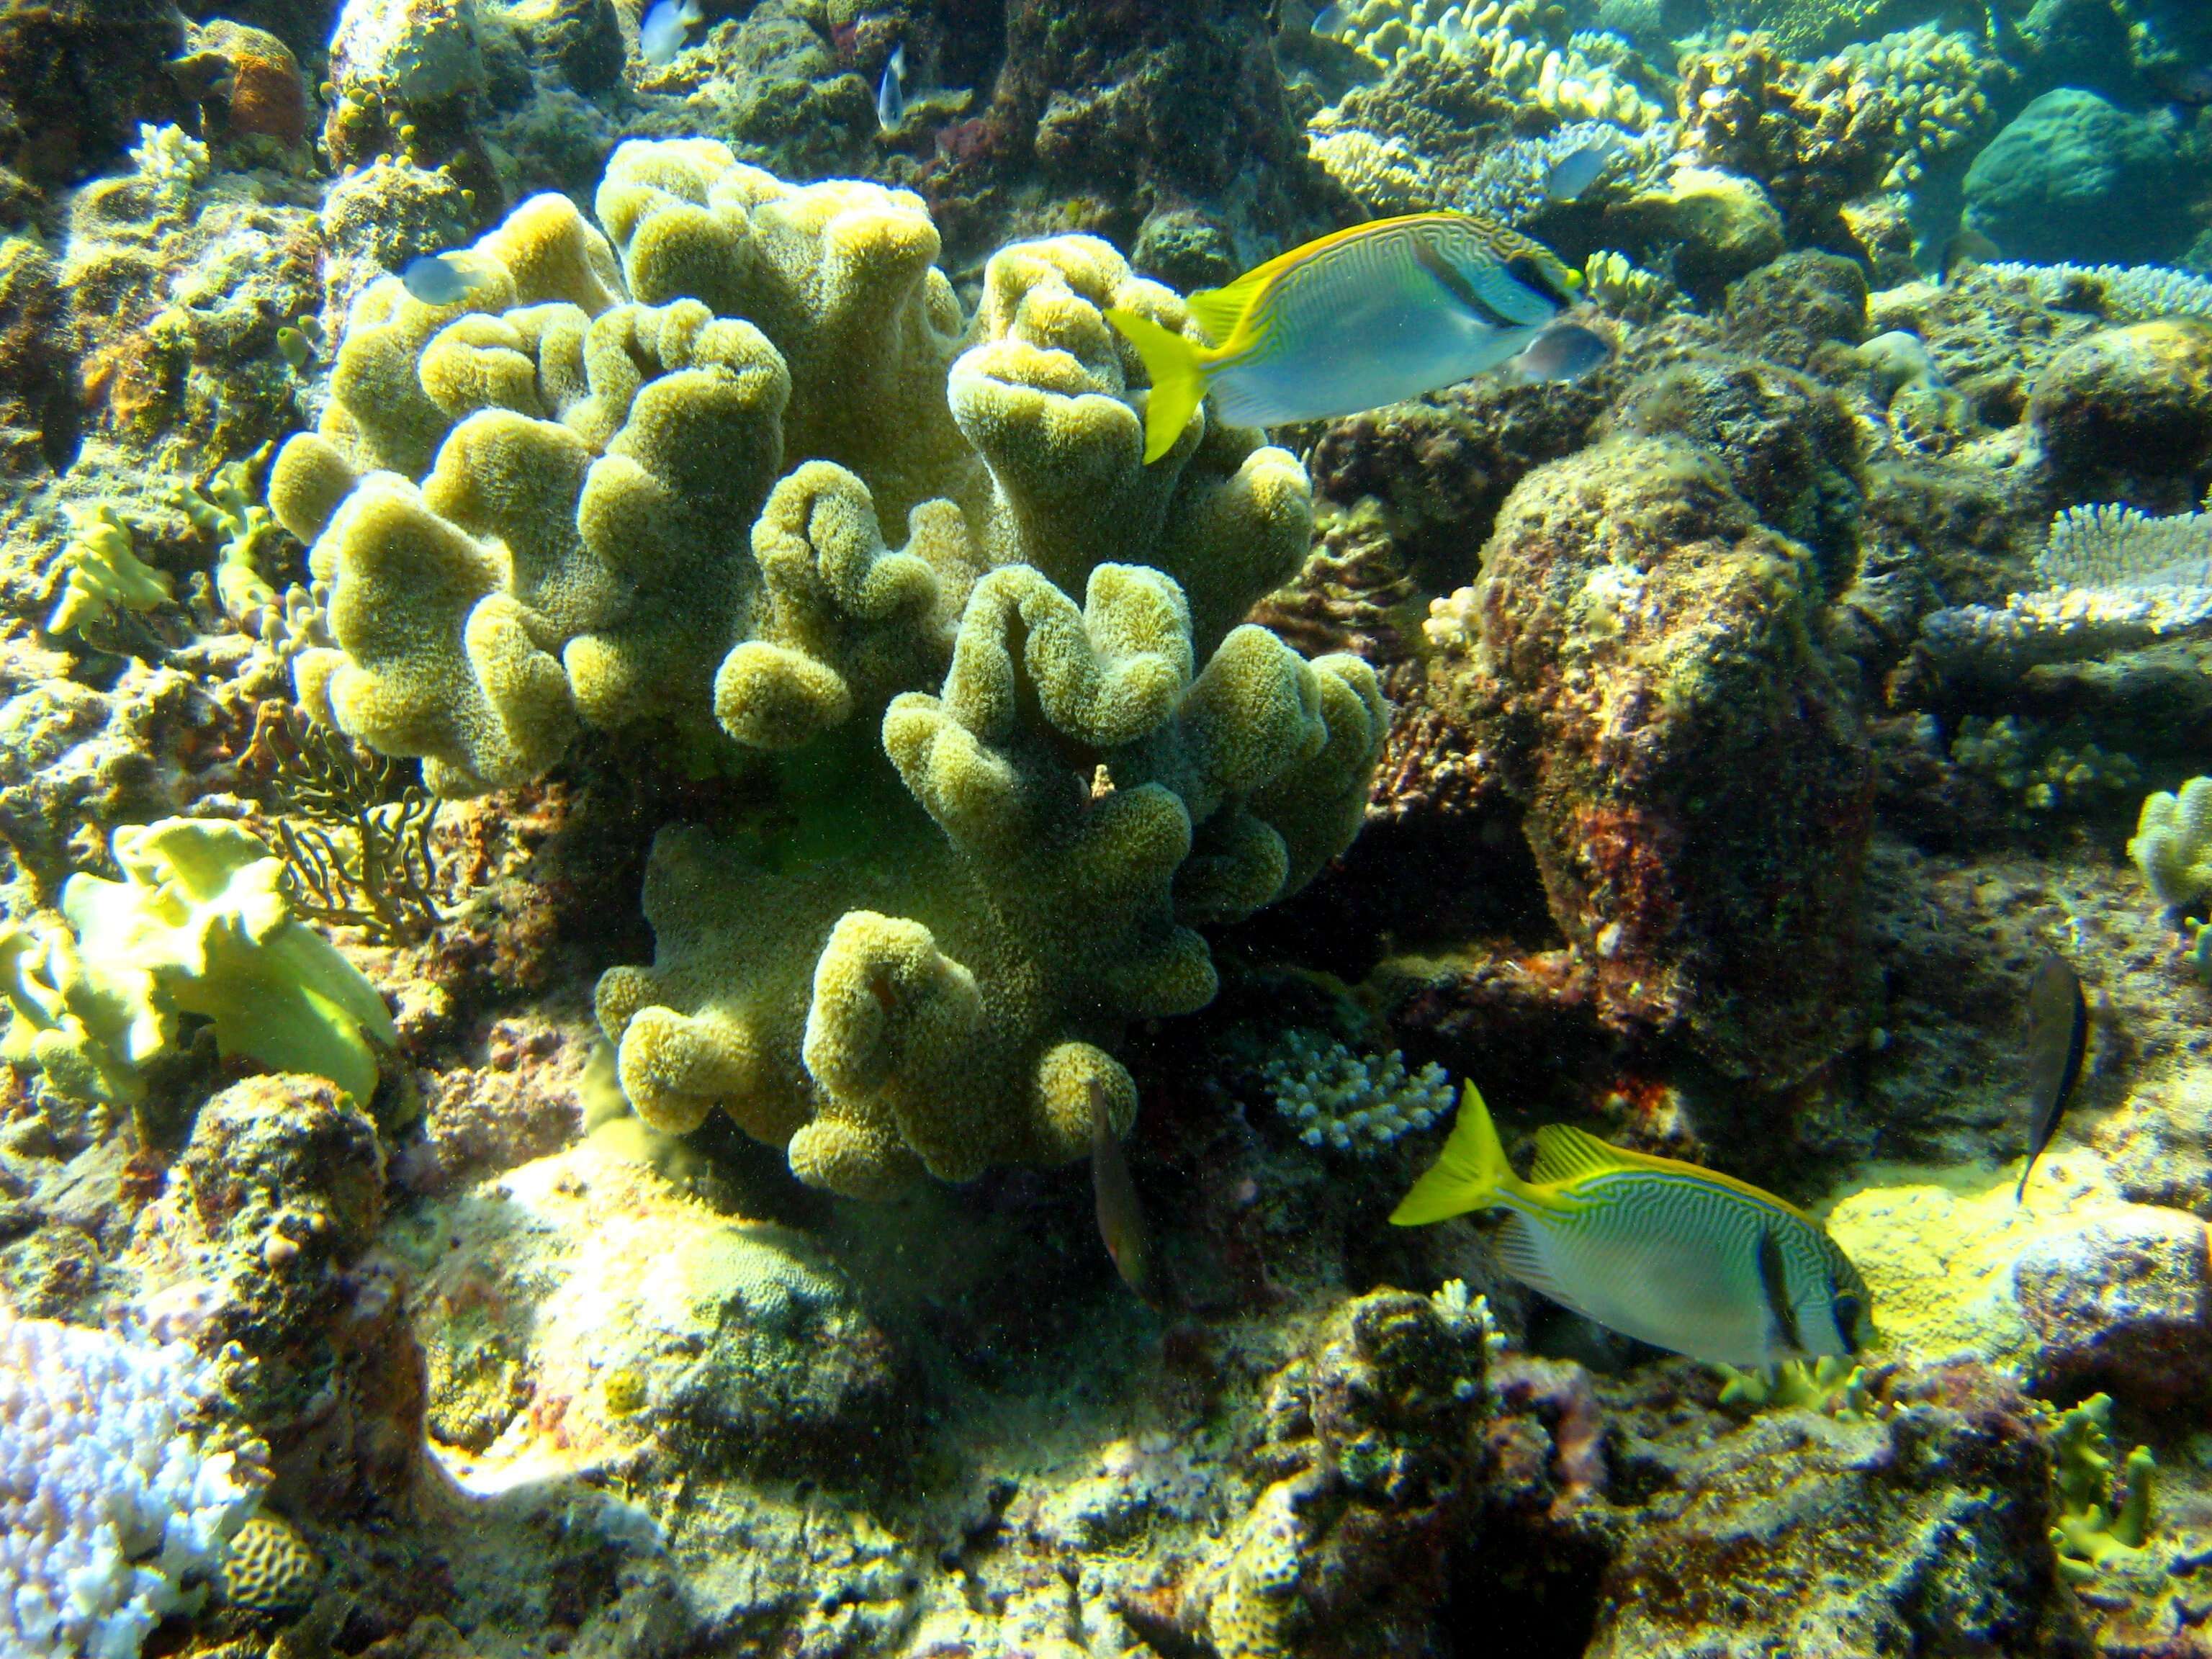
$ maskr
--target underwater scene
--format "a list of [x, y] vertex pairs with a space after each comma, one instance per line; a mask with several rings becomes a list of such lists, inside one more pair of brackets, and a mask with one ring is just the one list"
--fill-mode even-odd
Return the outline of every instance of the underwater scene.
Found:
[[2212, 1659], [2212, 0], [181, 0], [0, 1], [0, 1659]]

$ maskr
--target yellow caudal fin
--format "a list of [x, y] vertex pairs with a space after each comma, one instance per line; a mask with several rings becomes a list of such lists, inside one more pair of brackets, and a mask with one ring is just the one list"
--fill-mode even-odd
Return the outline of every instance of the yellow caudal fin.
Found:
[[1474, 1083], [1467, 1082], [1452, 1132], [1434, 1165], [1422, 1176], [1389, 1218], [1393, 1224], [1419, 1226], [1492, 1205], [1498, 1190], [1518, 1186], [1486, 1106]]
[[1152, 386], [1146, 403], [1146, 464], [1155, 463], [1172, 448], [1206, 392], [1206, 376], [1196, 348], [1188, 341], [1141, 314], [1121, 309], [1109, 309], [1105, 316], [1134, 345], [1152, 379]]

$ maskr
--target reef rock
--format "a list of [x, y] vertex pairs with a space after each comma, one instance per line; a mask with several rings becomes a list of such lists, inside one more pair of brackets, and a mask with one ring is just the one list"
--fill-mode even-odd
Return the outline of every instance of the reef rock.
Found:
[[1852, 1659], [1891, 1653], [2043, 1655], [2067, 1650], [2052, 1642], [2057, 1579], [2051, 1541], [2050, 1452], [2033, 1430], [2024, 1400], [1987, 1374], [1962, 1367], [1887, 1419], [1845, 1420], [1795, 1411], [1763, 1415], [1695, 1455], [1672, 1489], [1643, 1509], [1600, 1583], [1600, 1611], [1587, 1659], [1744, 1659], [1784, 1652], [1800, 1659]]
[[1975, 158], [1965, 180], [1966, 224], [1993, 239], [2009, 258], [2036, 261], [2115, 262], [2154, 261], [2173, 256], [2188, 240], [2179, 161], [2171, 139], [2149, 118], [2122, 111], [2093, 92], [2065, 86], [2036, 98]]
[[2182, 1211], [2137, 1205], [2036, 1239], [2018, 1258], [2014, 1271], [2018, 1304], [2039, 1343], [2038, 1366], [2040, 1385], [2065, 1397], [2102, 1389], [2146, 1410], [2179, 1404], [2202, 1395], [2212, 1383], [2212, 1273], [2204, 1222]]
[[1716, 1065], [1773, 1087], [1799, 1080], [1853, 1041], [1858, 884], [1869, 822], [1870, 782], [1864, 735], [1807, 632], [1822, 580], [1812, 555], [1761, 523], [1718, 459], [1680, 438], [1620, 436], [1532, 473], [1506, 501], [1472, 594], [1479, 672], [1493, 684], [1502, 713], [1498, 741], [1557, 924], [1595, 972], [1598, 1009], [1610, 1023], [1681, 1032]]
[[429, 1367], [428, 1427], [441, 1457], [467, 1485], [490, 1490], [527, 1474], [611, 1468], [659, 1444], [690, 1470], [839, 1468], [895, 1449], [900, 1412], [892, 1350], [860, 1309], [846, 1279], [803, 1236], [775, 1225], [716, 1214], [622, 1154], [618, 1138], [604, 1133], [428, 1206], [410, 1230], [423, 1279], [414, 1301]]
[[215, 1359], [270, 1453], [276, 1501], [296, 1513], [347, 1514], [376, 1502], [398, 1502], [410, 1492], [420, 1452], [422, 1400], [421, 1358], [401, 1311], [397, 1281], [373, 1250], [383, 1218], [384, 1164], [374, 1126], [343, 1093], [321, 1079], [277, 1075], [248, 1079], [203, 1105], [165, 1193], [140, 1216], [128, 1255], [156, 1316], [173, 1318], [197, 1347]]
[[2212, 320], [2175, 316], [2104, 331], [2077, 342], [2052, 359], [2036, 380], [2027, 409], [2044, 454], [2071, 501], [2127, 500], [2150, 510], [2189, 508], [2212, 479]]

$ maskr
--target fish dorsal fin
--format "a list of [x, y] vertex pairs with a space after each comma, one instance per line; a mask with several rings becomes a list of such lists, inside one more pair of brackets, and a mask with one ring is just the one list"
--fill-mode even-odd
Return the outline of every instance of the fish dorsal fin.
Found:
[[1645, 1166], [1650, 1161], [1641, 1155], [1610, 1145], [1583, 1131], [1564, 1125], [1553, 1124], [1542, 1127], [1537, 1131], [1535, 1159], [1529, 1180], [1535, 1184], [1556, 1183], [1608, 1170]]
[[1216, 347], [1225, 345], [1266, 279], [1266, 266], [1241, 276], [1224, 287], [1196, 291], [1188, 295], [1186, 302], [1190, 314]]

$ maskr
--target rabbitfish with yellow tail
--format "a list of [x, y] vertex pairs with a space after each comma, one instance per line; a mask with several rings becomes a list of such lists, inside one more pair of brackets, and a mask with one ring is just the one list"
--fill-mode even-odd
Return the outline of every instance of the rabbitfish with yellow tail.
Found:
[[1778, 1196], [1699, 1166], [1620, 1149], [1564, 1125], [1541, 1127], [1532, 1180], [1515, 1176], [1481, 1097], [1470, 1082], [1443, 1152], [1390, 1217], [1397, 1225], [1423, 1224], [1474, 1210], [1504, 1210], [1505, 1220], [1494, 1242], [1501, 1267], [1518, 1281], [1605, 1326], [1654, 1346], [1711, 1363], [1746, 1367], [1855, 1352], [1872, 1337], [1869, 1297], [1858, 1271], [1818, 1224]]
[[1119, 309], [1106, 313], [1142, 356], [1152, 382], [1146, 411], [1147, 464], [1167, 453], [1209, 390], [1221, 418], [1235, 424], [1266, 426], [1346, 414], [1405, 399], [1518, 359], [1547, 333], [1563, 336], [1526, 360], [1528, 379], [1570, 379], [1603, 361], [1610, 347], [1595, 333], [1555, 319], [1574, 302], [1580, 278], [1540, 244], [1480, 216], [1437, 211], [1385, 219], [1331, 234], [1279, 256], [1224, 287], [1191, 295], [1189, 313], [1216, 345], [1201, 347], [1141, 315]]

